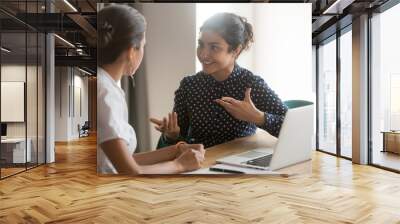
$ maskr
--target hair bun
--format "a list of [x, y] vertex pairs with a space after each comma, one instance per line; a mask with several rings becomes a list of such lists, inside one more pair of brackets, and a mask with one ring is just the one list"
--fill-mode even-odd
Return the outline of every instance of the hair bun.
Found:
[[252, 25], [249, 23], [245, 17], [239, 17], [244, 26], [244, 50], [246, 50], [250, 48], [250, 45], [253, 41], [254, 43], [253, 30]]
[[102, 46], [106, 46], [112, 41], [113, 37], [114, 30], [112, 25], [106, 21], [100, 26], [100, 27], [99, 31], [103, 34], [99, 36], [103, 37], [102, 38], [101, 41], [103, 42], [102, 45]]

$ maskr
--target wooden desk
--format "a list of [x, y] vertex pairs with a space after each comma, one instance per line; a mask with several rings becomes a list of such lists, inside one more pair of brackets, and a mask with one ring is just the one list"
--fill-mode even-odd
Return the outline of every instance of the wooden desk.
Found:
[[[215, 164], [215, 162], [217, 159], [231, 155], [240, 153], [263, 147], [269, 148], [273, 148], [277, 141], [275, 137], [262, 130], [258, 130], [255, 135], [247, 137], [239, 138], [229, 142], [211, 147], [206, 149], [206, 159], [203, 164], [202, 168], [206, 168], [210, 167]], [[290, 175], [311, 173], [311, 160], [309, 161], [303, 162], [295, 165], [277, 170], [278, 172], [288, 174]]]
[[[11, 164], [23, 164], [26, 162], [30, 162], [32, 154], [31, 153], [32, 142], [30, 138], [24, 139], [26, 138], [8, 138], [4, 139], [1, 139], [2, 154], [0, 159], [4, 160], [4, 163]], [[27, 147], [25, 147], [26, 141], [27, 143]]]

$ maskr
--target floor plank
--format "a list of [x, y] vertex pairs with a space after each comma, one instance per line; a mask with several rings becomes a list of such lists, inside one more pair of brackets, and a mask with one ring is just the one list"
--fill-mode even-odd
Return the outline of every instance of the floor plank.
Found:
[[66, 144], [58, 143], [56, 147], [56, 163], [39, 167], [0, 181], [0, 223], [172, 223], [400, 223], [400, 175], [369, 166], [354, 165], [349, 161], [318, 152], [313, 155], [313, 170], [311, 174], [294, 176], [289, 178], [260, 176], [223, 177], [211, 176], [201, 176], [185, 177], [174, 175], [165, 176], [127, 177], [123, 176], [109, 177], [99, 177], [96, 173], [96, 138], [93, 136]]

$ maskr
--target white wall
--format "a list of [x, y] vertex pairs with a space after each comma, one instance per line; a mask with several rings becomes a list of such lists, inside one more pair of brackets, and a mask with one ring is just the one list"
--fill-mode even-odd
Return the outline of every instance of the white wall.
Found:
[[[83, 125], [84, 121], [88, 121], [88, 82], [87, 77], [81, 77], [82, 73], [77, 69], [69, 67], [56, 67], [55, 72], [55, 112], [55, 141], [68, 141], [78, 138], [78, 124]], [[82, 117], [77, 106], [79, 103], [77, 97], [79, 88], [81, 91], [81, 95]]]
[[[1, 92], [1, 120], [5, 122], [10, 121], [19, 121], [15, 123], [13, 122], [8, 124], [8, 129], [13, 129], [14, 124], [24, 123], [25, 117], [24, 118], [25, 110], [25, 83], [26, 85], [25, 76], [25, 69], [32, 70], [32, 66], [27, 68], [25, 66], [17, 65], [3, 65], [1, 71], [2, 73], [1, 82], [2, 87]], [[21, 130], [18, 137], [25, 137], [25, 130]], [[12, 96], [7, 96], [7, 94], [12, 94]]]
[[302, 99], [314, 101], [315, 93], [313, 93], [312, 60], [311, 5], [310, 3], [290, 4], [273, 4], [258, 4], [255, 8], [255, 36], [256, 40], [255, 51], [255, 73], [263, 77], [273, 90], [277, 92], [281, 99], [285, 100], [294, 99]]
[[55, 70], [55, 137], [54, 135], [55, 141], [68, 141], [69, 137], [68, 136], [69, 129], [68, 120], [69, 113], [68, 108], [68, 102], [69, 98], [68, 93], [68, 86], [69, 82], [68, 69], [67, 67], [56, 67]]
[[[36, 162], [37, 154], [38, 153], [39, 163], [44, 163], [44, 144], [45, 146], [44, 137], [45, 132], [44, 129], [44, 97], [43, 80], [44, 76], [41, 66], [33, 66], [29, 65], [27, 66], [19, 64], [3, 64], [1, 67], [1, 71], [2, 81], [10, 81], [12, 82], [16, 81], [25, 83], [26, 87], [26, 108], [23, 104], [19, 109], [22, 114], [26, 113], [27, 117], [26, 121], [20, 122], [7, 122], [7, 137], [11, 138], [16, 137], [21, 138], [27, 136], [31, 141], [32, 161]], [[12, 113], [14, 112], [9, 110], [17, 110], [17, 108], [6, 107], [2, 106], [2, 112]], [[7, 95], [2, 95], [2, 98], [7, 97]], [[20, 93], [25, 94], [22, 89]], [[4, 89], [2, 89], [3, 94]]]
[[[260, 75], [283, 100], [296, 99], [302, 99], [315, 101], [315, 85], [312, 74], [312, 59], [311, 3], [285, 4], [272, 3], [274, 4], [251, 3], [234, 4], [224, 3], [215, 4], [213, 3], [203, 3], [201, 4], [196, 4], [196, 30], [197, 34], [196, 39], [198, 39], [199, 30], [204, 21], [213, 15], [220, 12], [230, 12], [246, 18], [253, 27], [255, 41], [249, 50], [242, 53], [238, 60], [238, 64], [252, 71], [257, 75]], [[201, 66], [196, 58], [196, 67], [197, 71], [201, 70]]]
[[[81, 76], [82, 73], [78, 70], [75, 69], [74, 82], [74, 87], [75, 85], [74, 92], [74, 108], [75, 112], [72, 121], [72, 125], [73, 129], [72, 130], [72, 134], [74, 138], [79, 137], [78, 129], [76, 128], [78, 124], [83, 125], [85, 121], [88, 121], [88, 77]], [[80, 90], [80, 93], [77, 92]], [[78, 101], [80, 100], [81, 102]]]
[[[142, 12], [146, 19], [148, 26], [146, 34], [146, 44], [144, 58], [141, 67], [145, 74], [136, 74], [146, 77], [141, 77], [147, 87], [144, 94], [138, 94], [141, 100], [147, 100], [148, 110], [148, 114], [143, 115], [142, 119], [146, 125], [150, 125], [149, 117], [153, 117], [160, 118], [167, 115], [172, 110], [174, 97], [174, 92], [178, 87], [181, 80], [186, 76], [195, 73], [195, 60], [196, 56], [195, 49], [196, 40], [195, 31], [195, 9], [194, 4], [160, 4], [142, 4]], [[160, 133], [154, 129], [152, 124], [148, 130], [151, 132], [143, 136], [150, 136], [150, 145], [144, 146], [148, 149], [155, 149]], [[140, 107], [147, 104], [139, 101], [137, 106]], [[142, 85], [143, 83], [138, 82], [137, 85]], [[146, 95], [148, 98], [141, 98]], [[140, 81], [136, 77], [135, 81]], [[139, 144], [142, 139], [138, 139]], [[142, 127], [143, 131], [147, 129]], [[135, 131], [140, 132], [140, 130]]]
[[[28, 132], [27, 134], [29, 138], [31, 133], [36, 133], [36, 122], [37, 118], [36, 111], [37, 104], [36, 91], [36, 80], [31, 80], [30, 74], [36, 74], [36, 67], [27, 65], [29, 66], [14, 64], [10, 64], [6, 65], [1, 65], [1, 81], [11, 81], [26, 82], [26, 72], [28, 72], [28, 78], [29, 88], [27, 88], [27, 118], [28, 124], [26, 122], [8, 122], [7, 129], [7, 137], [25, 137], [25, 128], [27, 124], [28, 126]], [[1, 108], [1, 110], [9, 110], [9, 108]], [[24, 110], [24, 108], [21, 109]]]

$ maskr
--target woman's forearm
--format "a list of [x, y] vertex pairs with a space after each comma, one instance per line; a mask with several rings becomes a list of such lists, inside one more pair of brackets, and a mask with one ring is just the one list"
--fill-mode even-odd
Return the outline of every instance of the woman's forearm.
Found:
[[123, 140], [119, 139], [114, 139], [101, 144], [102, 149], [112, 163], [114, 167], [118, 172], [120, 174], [132, 175], [145, 174], [172, 174], [182, 172], [184, 171], [183, 167], [175, 160], [176, 155], [176, 151], [175, 146], [168, 147], [152, 152], [135, 154], [134, 156], [129, 155], [128, 151], [126, 148], [126, 144]]
[[175, 174], [180, 173], [184, 171], [182, 167], [174, 160], [169, 160], [171, 161], [168, 161], [156, 164], [150, 165], [141, 165], [140, 168], [140, 174]]
[[162, 162], [169, 161], [175, 159], [178, 152], [178, 149], [173, 145], [171, 146], [165, 147], [164, 148], [149, 152], [133, 154], [133, 157], [138, 164], [143, 166], [144, 165], [149, 165]]
[[254, 123], [258, 126], [263, 126], [265, 123], [265, 117], [264, 112], [260, 111], [256, 111], [258, 112], [254, 115], [253, 119], [253, 123]]

